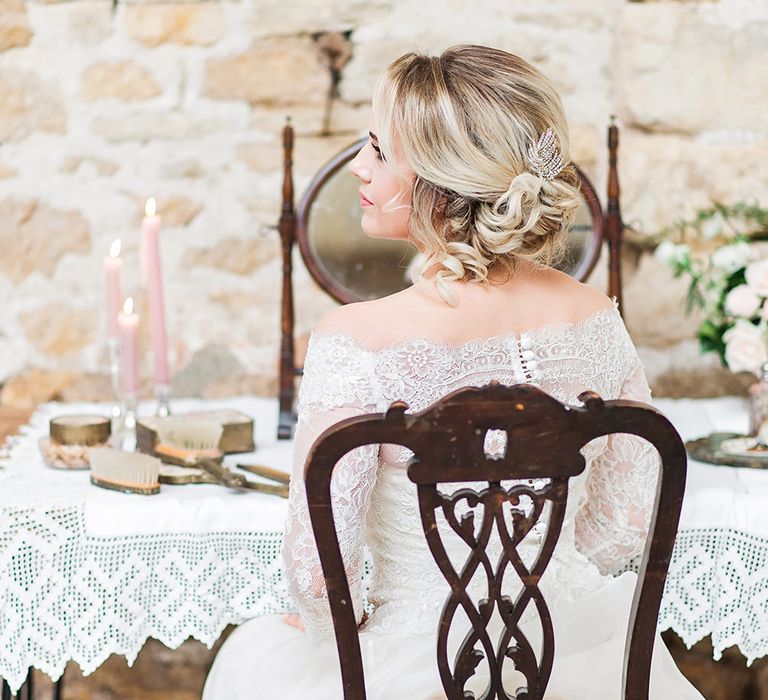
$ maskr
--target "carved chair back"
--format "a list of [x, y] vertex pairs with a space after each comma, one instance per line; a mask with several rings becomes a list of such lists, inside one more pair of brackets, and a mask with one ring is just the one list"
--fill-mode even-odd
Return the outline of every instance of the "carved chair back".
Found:
[[[580, 395], [583, 407], [568, 407], [531, 385], [504, 386], [494, 382], [482, 388], [459, 389], [418, 414], [408, 414], [404, 403], [394, 403], [386, 413], [347, 418], [324, 432], [313, 445], [306, 462], [305, 477], [310, 516], [327, 587], [339, 654], [345, 700], [365, 700], [366, 694], [357, 626], [333, 520], [330, 487], [334, 465], [350, 450], [370, 443], [403, 445], [415, 453], [407, 466], [409, 479], [416, 484], [423, 530], [431, 553], [450, 587], [437, 630], [437, 664], [447, 700], [466, 700], [465, 686], [482, 660], [490, 680], [481, 700], [508, 698], [539, 700], [544, 696], [554, 660], [555, 636], [550, 612], [538, 585], [558, 541], [566, 507], [569, 480], [586, 469], [580, 449], [594, 438], [615, 433], [635, 434], [653, 444], [660, 454], [661, 468], [648, 538], [641, 564], [629, 624], [623, 671], [624, 700], [648, 700], [651, 659], [659, 608], [678, 523], [685, 483], [686, 453], [678, 433], [664, 416], [647, 405], [625, 400], [604, 401], [591, 391]], [[448, 556], [437, 524], [439, 513], [471, 550], [462, 568], [455, 567]], [[529, 605], [534, 608], [544, 634], [537, 654], [518, 623]], [[448, 636], [461, 608], [472, 625], [458, 649], [453, 665], [448, 656]], [[517, 548], [538, 522], [546, 529], [534, 563], [526, 563]], [[503, 456], [487, 456], [484, 446], [488, 430], [505, 430], [507, 442]], [[488, 595], [475, 604], [466, 588], [477, 571], [487, 577]], [[512, 691], [503, 687], [502, 676], [511, 663], [525, 678], [525, 687]], [[486, 549], [495, 528], [504, 550], [497, 562], [492, 562]], [[466, 482], [488, 483], [478, 490], [464, 486], [447, 495], [437, 485]], [[503, 592], [502, 584], [510, 573], [521, 583], [515, 599]], [[491, 640], [488, 624], [495, 610], [502, 622], [500, 638]], [[456, 512], [462, 503], [473, 509], [460, 518]], [[472, 512], [480, 504], [481, 522], [476, 526]]]
[[[314, 176], [296, 208], [294, 204], [293, 164], [294, 130], [289, 123], [283, 130], [283, 170], [282, 203], [279, 227], [282, 249], [282, 285], [278, 439], [289, 439], [293, 433], [294, 416], [295, 376], [302, 374], [295, 361], [294, 348], [293, 260], [292, 253], [294, 244], [298, 244], [302, 259], [310, 274], [324, 292], [342, 304], [383, 296], [408, 286], [399, 261], [411, 255], [399, 242], [368, 240], [357, 225], [357, 231], [346, 230], [343, 222], [359, 221], [359, 197], [353, 175], [344, 180], [347, 166], [366, 141], [362, 139], [350, 145], [325, 164]], [[585, 281], [594, 269], [605, 241], [608, 251], [608, 295], [616, 297], [621, 309], [622, 293], [620, 254], [623, 226], [620, 212], [617, 164], [618, 128], [613, 123], [608, 129], [608, 175], [607, 206], [603, 209], [595, 189], [584, 171], [576, 166], [584, 205], [569, 235], [572, 247], [572, 257], [564, 269], [579, 281]], [[324, 229], [331, 236], [320, 243], [317, 231]]]

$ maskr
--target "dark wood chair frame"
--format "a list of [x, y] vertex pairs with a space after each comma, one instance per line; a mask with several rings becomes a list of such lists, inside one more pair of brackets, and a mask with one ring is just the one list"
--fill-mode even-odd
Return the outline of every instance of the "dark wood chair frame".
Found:
[[[653, 444], [660, 454], [661, 464], [652, 517], [630, 615], [623, 670], [623, 700], [647, 700], [657, 618], [680, 515], [685, 484], [687, 459], [683, 443], [670, 421], [650, 406], [626, 400], [604, 401], [591, 391], [580, 395], [583, 407], [567, 407], [532, 385], [504, 386], [494, 382], [485, 387], [459, 389], [420, 413], [407, 414], [404, 402], [394, 403], [387, 412], [349, 418], [327, 429], [312, 446], [304, 469], [310, 516], [327, 587], [339, 654], [345, 700], [365, 700], [366, 694], [357, 626], [334, 524], [330, 487], [335, 465], [347, 452], [365, 444], [400, 444], [415, 452], [408, 466], [408, 476], [417, 486], [422, 524], [430, 550], [451, 588], [440, 619], [437, 637], [437, 661], [443, 687], [449, 700], [469, 700], [463, 688], [484, 656], [491, 680], [481, 700], [496, 699], [538, 700], [543, 697], [552, 668], [555, 644], [551, 616], [538, 585], [557, 543], [566, 507], [568, 480], [584, 471], [585, 461], [579, 450], [594, 438], [615, 433], [635, 434]], [[469, 545], [471, 552], [460, 573], [455, 570], [444, 549], [434, 518], [441, 510], [454, 531]], [[540, 518], [548, 501], [550, 506], [546, 532], [536, 561], [527, 569], [516, 548]], [[457, 607], [462, 606], [473, 626], [459, 647], [453, 668], [447, 658], [447, 638]], [[518, 624], [525, 607], [534, 604], [544, 631], [539, 661]], [[508, 657], [525, 677], [528, 687], [510, 695], [502, 686], [502, 668]], [[498, 459], [485, 455], [483, 438], [490, 428], [507, 431], [506, 453]], [[467, 583], [481, 566], [488, 578], [488, 598], [476, 606], [466, 593]], [[514, 569], [523, 586], [516, 600], [501, 594], [501, 584], [508, 569]], [[485, 550], [495, 523], [505, 551], [494, 568]], [[458, 518], [454, 510], [459, 501], [484, 507], [478, 536], [471, 514]], [[463, 487], [449, 496], [438, 491], [438, 483], [488, 481], [488, 487], [478, 491]], [[495, 650], [486, 628], [495, 607], [505, 624]], [[506, 490], [499, 482], [510, 479], [549, 479], [547, 486], [519, 483]], [[500, 507], [508, 502], [512, 507], [512, 532]], [[521, 497], [528, 497], [534, 508], [527, 514], [519, 506]], [[479, 641], [484, 652], [474, 648]]]
[[[294, 309], [292, 279], [292, 248], [297, 241], [304, 262], [312, 278], [334, 299], [342, 304], [360, 300], [330, 276], [314, 257], [308, 238], [308, 225], [311, 209], [319, 193], [330, 178], [350, 161], [364, 144], [366, 139], [355, 142], [331, 159], [314, 177], [296, 210], [294, 206], [293, 165], [294, 132], [289, 122], [283, 129], [283, 174], [281, 215], [278, 226], [281, 239], [282, 265], [281, 338], [280, 342], [278, 439], [292, 438], [294, 421], [295, 376], [302, 374], [295, 364], [294, 335]], [[577, 167], [581, 190], [591, 213], [595, 231], [588, 248], [587, 254], [572, 275], [582, 281], [589, 276], [599, 258], [603, 241], [607, 241], [609, 262], [608, 293], [616, 298], [621, 309], [622, 295], [620, 256], [623, 228], [619, 203], [619, 186], [617, 166], [618, 128], [612, 122], [608, 129], [609, 168], [607, 206], [604, 213], [593, 185], [583, 171]]]

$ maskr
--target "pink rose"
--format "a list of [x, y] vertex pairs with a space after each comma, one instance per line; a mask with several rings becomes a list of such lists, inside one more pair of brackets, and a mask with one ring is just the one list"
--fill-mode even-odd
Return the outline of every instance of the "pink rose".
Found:
[[763, 297], [768, 297], [768, 259], [763, 259], [747, 265], [745, 274], [747, 283], [757, 295]]
[[725, 310], [730, 314], [734, 316], [746, 318], [752, 318], [761, 306], [761, 301], [753, 289], [748, 284], [742, 284], [732, 289], [727, 295], [725, 299]]
[[726, 332], [723, 337], [726, 344], [725, 355], [726, 363], [732, 372], [748, 371], [757, 375], [761, 374], [761, 367], [768, 359], [768, 350], [766, 346], [766, 340], [764, 331], [751, 323], [740, 319], [736, 321], [735, 325]]

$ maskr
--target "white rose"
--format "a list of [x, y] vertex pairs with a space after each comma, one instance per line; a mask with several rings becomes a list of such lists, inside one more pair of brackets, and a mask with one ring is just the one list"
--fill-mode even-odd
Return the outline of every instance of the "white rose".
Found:
[[746, 318], [752, 318], [761, 306], [761, 300], [750, 286], [743, 284], [734, 288], [727, 294], [724, 304], [726, 310], [730, 315]]
[[710, 240], [715, 238], [720, 235], [723, 229], [724, 222], [724, 218], [720, 212], [718, 211], [710, 218], [704, 221], [701, 228], [702, 237], [706, 240]]
[[757, 375], [761, 374], [761, 367], [768, 359], [768, 353], [764, 331], [751, 323], [743, 320], [737, 320], [734, 326], [727, 331], [723, 337], [726, 344], [725, 355], [726, 363], [732, 372], [748, 371]]
[[764, 259], [749, 264], [746, 269], [746, 279], [747, 283], [753, 290], [756, 294], [762, 297], [768, 297], [768, 259]]
[[767, 320], [768, 320], [768, 299], [763, 302], [762, 311], [762, 317]]
[[670, 265], [683, 264], [690, 253], [690, 247], [686, 244], [676, 244], [671, 241], [665, 240], [658, 245], [654, 253], [656, 258], [665, 264]]
[[734, 272], [747, 264], [750, 256], [750, 245], [743, 241], [730, 245], [724, 246], [715, 251], [711, 259], [712, 265], [728, 274]]

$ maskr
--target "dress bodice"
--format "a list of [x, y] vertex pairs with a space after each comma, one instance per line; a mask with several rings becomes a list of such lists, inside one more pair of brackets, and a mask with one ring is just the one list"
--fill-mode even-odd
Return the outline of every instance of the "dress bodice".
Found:
[[[455, 344], [417, 338], [373, 350], [344, 335], [312, 335], [300, 395], [294, 466], [284, 556], [291, 591], [310, 633], [330, 630], [330, 616], [324, 584], [309, 522], [302, 476], [305, 457], [314, 439], [327, 427], [347, 416], [384, 410], [396, 400], [406, 401], [411, 411], [420, 411], [455, 389], [498, 381], [504, 384], [532, 383], [564, 403], [576, 404], [578, 394], [591, 389], [606, 399], [627, 398], [648, 402], [649, 392], [637, 355], [616, 307], [597, 312], [580, 323], [549, 326], [518, 334], [512, 333]], [[375, 609], [368, 626], [375, 631], [432, 632], [448, 589], [428, 550], [422, 531], [415, 490], [404, 469], [411, 452], [393, 444], [355, 449], [339, 461], [333, 476], [332, 491], [336, 527], [358, 615], [362, 604], [361, 576], [364, 540], [372, 553], [374, 570], [369, 599]], [[647, 527], [658, 463], [654, 449], [630, 435], [597, 439], [584, 448], [588, 468], [570, 483], [566, 518], [555, 554], [541, 585], [547, 601], [572, 600], [599, 588], [604, 580], [599, 571], [614, 570], [641, 551]], [[455, 548], [448, 552], [462, 562], [467, 548], [455, 538]], [[532, 556], [538, 545], [534, 530], [526, 540]], [[500, 449], [490, 434], [487, 452]], [[476, 593], [481, 596], [483, 583], [478, 576]]]

